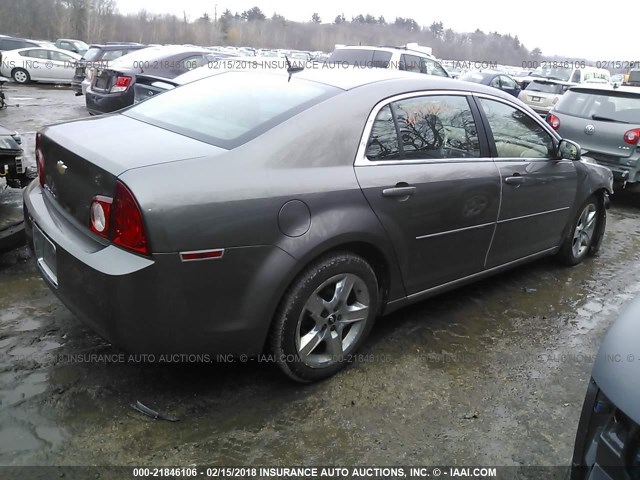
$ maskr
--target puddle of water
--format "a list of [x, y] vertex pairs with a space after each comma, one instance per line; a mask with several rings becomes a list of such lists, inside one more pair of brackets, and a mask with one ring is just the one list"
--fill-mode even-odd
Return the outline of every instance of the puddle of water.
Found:
[[15, 405], [35, 396], [45, 392], [47, 389], [47, 374], [43, 372], [36, 372], [28, 375], [22, 379], [18, 379], [14, 380], [14, 384], [10, 390], [0, 390], [0, 402], [3, 407]]
[[6, 454], [17, 453], [22, 451], [31, 450], [42, 447], [42, 441], [26, 429], [15, 426], [0, 428], [0, 454]]

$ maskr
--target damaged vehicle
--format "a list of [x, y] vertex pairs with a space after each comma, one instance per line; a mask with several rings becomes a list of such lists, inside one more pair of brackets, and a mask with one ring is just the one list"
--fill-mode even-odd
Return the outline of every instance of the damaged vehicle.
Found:
[[580, 146], [562, 138], [535, 113], [512, 96], [488, 86], [389, 69], [290, 70], [286, 71], [225, 71], [173, 89], [112, 115], [47, 126], [36, 135], [36, 154], [39, 176], [24, 193], [28, 237], [43, 280], [71, 311], [108, 341], [134, 352], [213, 353], [254, 357], [268, 351], [285, 374], [297, 381], [308, 382], [330, 377], [348, 364], [365, 341], [376, 318], [423, 299], [535, 259], [554, 255], [566, 265], [576, 265], [598, 250], [605, 230], [607, 198], [613, 187], [611, 170], [581, 158]]
[[628, 305], [610, 329], [601, 345], [597, 355], [589, 383], [576, 435], [572, 465], [572, 480], [600, 479], [605, 480], [624, 480], [640, 478], [640, 395], [638, 380], [640, 373], [640, 365], [638, 361], [638, 346], [640, 342], [640, 330], [637, 325], [640, 314], [640, 297]]
[[23, 153], [21, 138], [17, 133], [0, 125], [0, 194], [0, 240], [0, 252], [8, 251], [24, 243], [25, 239], [24, 226], [24, 220], [21, 214], [17, 216], [15, 212], [19, 212], [19, 204], [16, 208], [16, 197], [19, 201], [20, 196], [10, 194], [7, 190], [14, 188], [23, 188], [31, 181], [24, 164]]

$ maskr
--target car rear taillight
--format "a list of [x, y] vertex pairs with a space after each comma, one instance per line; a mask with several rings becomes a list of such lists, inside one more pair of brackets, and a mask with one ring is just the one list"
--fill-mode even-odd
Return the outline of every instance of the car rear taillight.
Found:
[[640, 129], [632, 129], [624, 133], [623, 139], [626, 143], [632, 145], [637, 145], [639, 140], [640, 140]]
[[90, 229], [95, 233], [105, 238], [109, 238], [110, 215], [113, 199], [105, 196], [95, 196], [92, 202], [90, 212]]
[[42, 188], [45, 184], [44, 157], [40, 147], [41, 138], [41, 134], [37, 132], [36, 137], [35, 153], [36, 159], [37, 167], [39, 183]]
[[122, 182], [117, 181], [115, 194], [113, 199], [103, 196], [95, 196], [92, 202], [90, 213], [90, 228], [92, 232], [110, 240], [115, 244], [125, 249], [144, 254], [149, 254], [148, 244], [144, 227], [141, 210], [135, 198], [129, 189]]
[[546, 118], [547, 122], [554, 130], [558, 130], [560, 126], [560, 119], [556, 116], [552, 114], [548, 114]]
[[126, 76], [118, 76], [114, 84], [110, 90], [111, 93], [120, 92], [126, 91], [130, 86], [132, 81], [132, 77]]
[[143, 223], [142, 213], [133, 195], [130, 191], [122, 182], [118, 181], [116, 185], [116, 191], [112, 206], [111, 214], [110, 237], [115, 244], [142, 254], [149, 254], [148, 245]]

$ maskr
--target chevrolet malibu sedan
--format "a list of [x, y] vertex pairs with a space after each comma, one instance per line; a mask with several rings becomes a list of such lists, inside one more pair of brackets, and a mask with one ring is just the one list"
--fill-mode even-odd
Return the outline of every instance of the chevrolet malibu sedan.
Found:
[[613, 182], [610, 170], [581, 159], [579, 145], [562, 139], [536, 114], [513, 97], [490, 87], [385, 69], [317, 70], [293, 73], [273, 71], [227, 71], [184, 85], [114, 114], [49, 126], [37, 133], [36, 154], [40, 177], [24, 191], [27, 230], [42, 277], [68, 308], [103, 337], [131, 352], [212, 353], [253, 356], [267, 351], [289, 377], [305, 382], [326, 378], [344, 367], [364, 342], [377, 317], [443, 291], [547, 255], [556, 255], [565, 263], [573, 266], [598, 249], [605, 229], [605, 204]]

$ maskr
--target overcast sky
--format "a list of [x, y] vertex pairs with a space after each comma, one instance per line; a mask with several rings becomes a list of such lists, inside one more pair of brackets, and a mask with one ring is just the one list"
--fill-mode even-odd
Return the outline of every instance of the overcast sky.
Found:
[[[213, 18], [215, 4], [219, 15], [227, 8], [234, 12], [241, 12], [257, 5], [269, 18], [276, 11], [290, 20], [309, 21], [313, 12], [319, 13], [323, 22], [332, 22], [336, 15], [343, 13], [347, 19], [360, 14], [384, 15], [387, 21], [400, 17], [411, 17], [421, 25], [429, 25], [434, 21], [442, 21], [445, 27], [461, 32], [471, 32], [479, 28], [485, 32], [496, 31], [503, 34], [517, 35], [529, 50], [539, 46], [544, 55], [560, 55], [584, 57], [592, 60], [607, 61], [640, 60], [637, 46], [636, 29], [633, 25], [633, 13], [629, 13], [631, 20], [624, 22], [625, 5], [609, 4], [555, 0], [538, 0], [531, 2], [520, 0], [510, 0], [491, 3], [474, 0], [399, 2], [395, 1], [353, 0], [284, 1], [272, 0], [180, 0], [116, 0], [121, 13], [134, 13], [142, 9], [155, 13], [171, 13], [181, 15], [184, 8], [191, 21], [206, 12]], [[594, 10], [591, 5], [605, 6]]]

